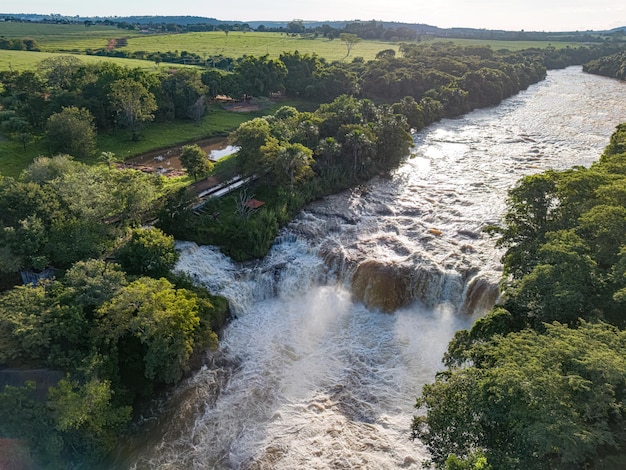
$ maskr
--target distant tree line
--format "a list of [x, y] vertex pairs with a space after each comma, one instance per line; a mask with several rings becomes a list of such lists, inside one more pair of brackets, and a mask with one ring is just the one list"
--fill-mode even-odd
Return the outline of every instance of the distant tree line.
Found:
[[0, 36], [0, 49], [5, 50], [12, 50], [35, 51], [40, 51], [39, 46], [35, 40], [30, 38], [5, 38], [4, 36]]

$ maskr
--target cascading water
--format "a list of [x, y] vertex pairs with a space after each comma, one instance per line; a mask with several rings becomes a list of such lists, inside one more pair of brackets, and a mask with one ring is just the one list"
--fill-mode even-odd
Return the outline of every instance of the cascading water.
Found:
[[148, 434], [126, 453], [120, 466], [127, 468], [197, 469], [420, 468], [428, 452], [408, 438], [414, 402], [423, 384], [433, 379], [449, 340], [457, 329], [467, 327], [496, 300], [501, 267], [494, 242], [480, 231], [486, 225], [498, 222], [503, 212], [506, 192], [521, 176], [547, 169], [589, 164], [598, 158], [616, 124], [626, 120], [626, 83], [583, 74], [578, 67], [549, 73], [547, 80], [497, 106], [436, 124], [415, 136], [414, 156], [390, 178], [380, 178], [350, 192], [331, 196], [309, 206], [287, 227], [267, 258], [257, 263], [236, 264], [211, 247], [179, 242], [181, 259], [176, 269], [190, 273], [200, 283], [228, 298], [236, 319], [225, 329], [219, 350], [209, 356], [210, 363], [174, 390]]

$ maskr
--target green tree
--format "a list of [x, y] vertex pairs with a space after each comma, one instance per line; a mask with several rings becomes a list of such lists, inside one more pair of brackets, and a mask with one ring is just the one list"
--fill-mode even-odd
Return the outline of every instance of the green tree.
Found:
[[329, 137], [320, 141], [315, 151], [315, 165], [319, 170], [322, 175], [328, 174], [335, 168], [341, 153], [341, 146], [334, 137]]
[[256, 118], [242, 124], [231, 134], [230, 139], [233, 144], [239, 147], [237, 154], [237, 166], [243, 175], [250, 175], [262, 169], [262, 160], [263, 156], [260, 150], [263, 145], [265, 145], [270, 136], [270, 126], [267, 120], [262, 118]]
[[375, 56], [377, 60], [391, 59], [395, 58], [397, 52], [393, 49], [386, 49], [378, 52]]
[[293, 192], [295, 182], [312, 175], [311, 165], [313, 161], [313, 151], [299, 143], [292, 143], [281, 145], [276, 139], [271, 138], [269, 142], [261, 148], [267, 161], [274, 167], [278, 181], [285, 178], [289, 181], [289, 188]]
[[313, 78], [314, 73], [318, 71], [322, 65], [320, 60], [316, 55], [301, 54], [297, 51], [292, 52], [284, 52], [280, 55], [280, 59], [286, 67], [288, 72], [284, 80], [286, 93], [293, 96], [304, 96], [306, 92], [306, 88], [310, 85]]
[[504, 220], [506, 226], [496, 231], [501, 235], [497, 245], [508, 248], [504, 258], [506, 273], [518, 279], [532, 270], [537, 261], [537, 251], [545, 240], [546, 233], [556, 228], [552, 223], [555, 217], [557, 205], [557, 185], [555, 179], [555, 173], [551, 171], [541, 174], [524, 177], [509, 193], [507, 201], [507, 210]]
[[413, 140], [411, 136], [408, 132], [408, 126], [405, 116], [398, 114], [393, 114], [392, 110], [388, 108], [384, 108], [380, 113], [378, 118], [373, 125], [373, 129], [376, 136], [376, 146], [377, 164], [382, 169], [388, 171], [397, 168], [405, 157], [409, 156], [409, 151], [413, 144]]
[[60, 202], [57, 194], [36, 184], [17, 181], [11, 178], [0, 178], [0, 220], [1, 224], [0, 237], [0, 271], [8, 273], [17, 271], [23, 268], [44, 269], [48, 264], [47, 244], [50, 234], [48, 230], [51, 220], [60, 216]]
[[346, 130], [350, 130], [345, 135], [343, 139], [343, 149], [346, 155], [351, 156], [352, 162], [352, 177], [356, 178], [359, 174], [363, 174], [375, 153], [375, 137], [369, 128], [362, 126], [346, 126]]
[[280, 60], [270, 59], [268, 55], [258, 56], [246, 56], [240, 61], [237, 64], [234, 71], [238, 76], [244, 93], [254, 96], [268, 96], [273, 92], [284, 91], [284, 80], [287, 74], [287, 68]]
[[48, 118], [46, 129], [46, 137], [51, 153], [66, 153], [78, 158], [85, 158], [91, 156], [95, 153], [96, 143], [96, 132], [92, 116], [88, 110], [83, 108], [71, 107], [64, 108], [61, 112], [54, 114]]
[[197, 145], [187, 145], [182, 147], [182, 151], [179, 158], [182, 165], [191, 176], [196, 180], [200, 177], [207, 177], [213, 170], [214, 164], [208, 158], [205, 152]]
[[106, 164], [109, 169], [111, 169], [115, 163], [119, 162], [121, 159], [118, 157], [112, 152], [108, 151], [105, 151], [100, 154], [98, 160]]
[[128, 345], [135, 341], [141, 352], [134, 360], [133, 367], [138, 368], [146, 379], [167, 383], [176, 383], [189, 366], [188, 361], [194, 346], [194, 333], [200, 323], [197, 296], [184, 289], [176, 289], [168, 280], [143, 277], [122, 288], [112, 299], [101, 306], [98, 311], [98, 323], [101, 338], [107, 343], [120, 350], [128, 349]]
[[65, 289], [63, 296], [69, 298], [71, 303], [82, 307], [91, 311], [105, 302], [109, 300], [123, 287], [127, 285], [126, 275], [119, 265], [95, 259], [76, 262], [70, 269], [68, 269], [62, 279]]
[[346, 45], [347, 51], [346, 58], [350, 55], [351, 51], [355, 45], [361, 41], [361, 39], [358, 35], [349, 33], [341, 33], [339, 37], [341, 41]]
[[5, 135], [9, 137], [13, 140], [22, 143], [24, 151], [26, 149], [26, 145], [34, 140], [30, 123], [26, 120], [16, 115], [14, 115], [4, 119], [0, 119], [0, 129], [3, 133]]
[[74, 55], [59, 55], [42, 60], [38, 66], [38, 70], [45, 78], [49, 86], [64, 90], [68, 90], [72, 88], [79, 69], [83, 66], [84, 62]]
[[413, 97], [407, 96], [402, 99], [399, 103], [394, 103], [392, 108], [395, 113], [404, 115], [410, 127], [420, 131], [424, 126], [424, 112], [420, 105], [415, 100]]
[[62, 437], [55, 427], [55, 420], [46, 404], [34, 398], [33, 393], [36, 388], [36, 384], [29, 380], [23, 387], [17, 387], [8, 385], [0, 390], [0, 435], [26, 442], [28, 447], [25, 454], [34, 454], [34, 459], [41, 468], [63, 468], [63, 462], [61, 456], [64, 446], [64, 442]]
[[626, 207], [622, 206], [611, 206], [602, 204], [598, 204], [583, 214], [580, 219], [580, 226], [579, 230], [581, 234], [587, 241], [592, 250], [593, 256], [600, 267], [605, 270], [610, 268], [614, 263], [620, 249], [626, 245]]
[[200, 72], [195, 69], [189, 68], [181, 68], [172, 73], [171, 72], [161, 78], [160, 89], [158, 95], [158, 102], [159, 112], [169, 118], [185, 119], [194, 117], [192, 112], [194, 106], [206, 92], [206, 87], [202, 81]]
[[589, 318], [601, 315], [596, 309], [599, 305], [599, 289], [602, 283], [597, 274], [597, 266], [590, 254], [589, 248], [585, 241], [571, 231], [548, 232], [545, 243], [538, 249], [536, 263], [531, 272], [525, 275], [517, 282], [513, 283], [508, 290], [504, 306], [516, 316], [521, 316], [523, 322], [536, 329], [540, 329], [543, 323], [557, 321], [574, 325], [580, 317]]
[[138, 228], [133, 230], [131, 238], [117, 253], [117, 259], [128, 274], [148, 275], [156, 278], [168, 275], [175, 265], [178, 259], [178, 253], [175, 249], [175, 242], [173, 237], [165, 234], [159, 229], [155, 228]]
[[139, 131], [144, 123], [150, 121], [154, 118], [154, 113], [157, 109], [157, 104], [154, 95], [149, 91], [140, 83], [132, 79], [120, 79], [111, 84], [111, 90], [109, 96], [111, 103], [117, 114], [117, 122], [131, 131], [133, 140], [138, 140], [139, 136]]
[[[68, 213], [77, 217], [99, 223], [104, 223], [109, 219], [120, 222], [123, 227], [139, 223], [153, 205], [158, 195], [160, 180], [153, 175], [146, 175], [139, 171], [110, 169], [104, 166], [92, 166], [82, 165], [52, 181], [48, 184], [62, 200]], [[114, 229], [109, 223], [109, 229]]]
[[28, 183], [35, 183], [39, 185], [45, 184], [72, 172], [80, 171], [81, 164], [75, 161], [71, 155], [57, 155], [51, 158], [40, 156], [35, 159], [24, 171], [21, 176], [22, 180]]
[[70, 367], [80, 360], [80, 351], [84, 350], [87, 340], [85, 332], [89, 330], [87, 321], [80, 306], [64, 304], [56, 294], [57, 284], [50, 285], [19, 286], [3, 294], [0, 298], [0, 362], [7, 364], [19, 361], [28, 363], [36, 367]]
[[527, 330], [473, 345], [463, 367], [453, 367], [439, 374], [434, 384], [426, 385], [416, 405], [427, 410], [427, 415], [415, 417], [412, 434], [426, 443], [439, 467], [451, 453], [462, 459], [481, 451], [494, 469], [516, 469], [621, 468], [625, 462], [623, 447], [626, 443], [625, 423], [626, 413], [620, 403], [626, 398], [626, 333], [606, 324], [583, 323], [577, 330], [558, 323], [547, 325], [545, 334]]
[[135, 226], [153, 217], [153, 213], [157, 202], [162, 191], [162, 186], [163, 180], [159, 175], [149, 174], [145, 174], [140, 171], [118, 170], [114, 169], [109, 172], [109, 179], [111, 199], [110, 198], [112, 214], [119, 218], [122, 227]]
[[304, 25], [303, 20], [297, 19], [293, 19], [295, 20], [290, 21], [287, 26], [287, 31], [291, 33], [298, 34], [302, 33], [307, 29]]
[[56, 422], [56, 429], [61, 432], [64, 437], [65, 445], [84, 462], [97, 463], [108, 453], [112, 450], [120, 433], [130, 421], [132, 411], [130, 406], [124, 406], [118, 407], [112, 404], [113, 392], [109, 381], [105, 380], [92, 379], [82, 384], [68, 378], [62, 380], [55, 386], [50, 388], [48, 405]]

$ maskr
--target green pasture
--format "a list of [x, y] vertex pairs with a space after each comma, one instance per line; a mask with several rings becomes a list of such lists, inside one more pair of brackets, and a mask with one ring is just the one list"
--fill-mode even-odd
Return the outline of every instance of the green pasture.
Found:
[[510, 51], [517, 51], [525, 49], [534, 48], [543, 49], [549, 47], [554, 47], [555, 49], [559, 49], [567, 47], [576, 47], [582, 44], [578, 42], [540, 41], [525, 41], [521, 40], [517, 41], [491, 40], [467, 39], [448, 39], [438, 38], [434, 40], [440, 42], [445, 41], [449, 41], [462, 46], [489, 46], [495, 51], [502, 49], [506, 49]]
[[[374, 59], [378, 52], [385, 49], [393, 49], [397, 51], [400, 43], [372, 40], [362, 41], [356, 44], [348, 58], [346, 45], [339, 39], [330, 40], [322, 37], [291, 36], [284, 33], [256, 32], [206, 32], [175, 34], [144, 34], [108, 26], [93, 26], [87, 27], [82, 24], [65, 25], [3, 22], [0, 26], [0, 35], [9, 38], [34, 38], [43, 52], [64, 52], [83, 53], [87, 49], [100, 49], [106, 46], [110, 39], [127, 38], [128, 44], [119, 50], [156, 52], [185, 51], [207, 58], [220, 55], [235, 58], [245, 55], [268, 55], [275, 59], [283, 52], [297, 50], [302, 53], [316, 54], [330, 61], [339, 60], [350, 60], [354, 57], [362, 57], [366, 60]], [[501, 49], [518, 50], [534, 47], [543, 48], [551, 45], [557, 48], [579, 45], [575, 43], [541, 41], [510, 41], [437, 38], [433, 41], [450, 41], [462, 45], [490, 46], [495, 50]], [[27, 63], [21, 66], [25, 59], [12, 58], [14, 68], [27, 67]], [[130, 65], [146, 67], [144, 62]], [[7, 51], [0, 51], [0, 58], [6, 55]], [[4, 61], [0, 59], [0, 68]]]
[[[230, 32], [226, 34], [222, 32], [203, 32], [196, 33], [136, 36], [128, 39], [128, 45], [120, 50], [157, 52], [176, 51], [184, 51], [196, 53], [203, 57], [218, 55], [236, 58], [245, 55], [259, 56], [267, 54], [273, 58], [278, 58], [282, 52], [297, 50], [302, 53], [316, 54], [330, 61], [346, 59], [347, 51], [346, 45], [339, 39], [331, 40], [321, 37], [315, 38], [289, 36], [281, 33], [253, 32]], [[348, 59], [359, 56], [367, 60], [373, 59], [380, 50], [392, 48], [397, 50], [398, 44], [381, 41], [361, 41], [354, 46]]]
[[142, 138], [136, 142], [131, 141], [129, 132], [118, 130], [109, 134], [102, 133], [98, 137], [98, 151], [111, 151], [121, 158], [126, 159], [149, 151], [199, 139], [222, 135], [226, 135], [242, 123], [255, 117], [274, 112], [277, 107], [256, 113], [240, 113], [227, 111], [218, 105], [211, 105], [201, 123], [197, 125], [191, 121], [180, 121], [160, 123], [152, 123], [146, 126], [142, 132]]
[[[185, 51], [196, 53], [202, 56], [220, 55], [236, 58], [245, 55], [259, 55], [268, 54], [276, 59], [282, 52], [298, 50], [302, 53], [314, 53], [328, 60], [342, 60], [346, 58], [347, 50], [345, 44], [338, 39], [312, 38], [294, 37], [279, 33], [238, 32], [232, 31], [227, 35], [223, 32], [212, 32], [173, 34], [146, 34], [105, 26], [96, 26], [86, 27], [81, 24], [67, 25], [0, 22], [0, 35], [9, 38], [31, 38], [36, 40], [43, 52], [66, 52], [83, 53], [87, 49], [100, 49], [107, 46], [109, 39], [127, 38], [129, 45], [120, 50], [156, 52]], [[354, 46], [350, 57], [360, 56], [367, 60], [373, 59], [380, 50], [392, 48], [397, 50], [397, 44], [380, 41], [363, 41]]]
[[28, 23], [0, 22], [0, 35], [9, 38], [31, 38], [37, 41], [41, 50], [45, 52], [70, 51], [76, 51], [84, 53], [85, 49], [99, 49], [105, 47], [108, 43], [108, 39], [127, 37], [140, 33], [123, 30], [116, 27], [96, 25], [87, 27], [82, 24], [50, 24]]
[[[15, 51], [13, 50], [0, 50], [0, 71], [8, 70], [21, 71], [31, 69], [35, 69], [40, 62], [45, 59], [61, 55], [53, 53], [45, 52]], [[126, 66], [130, 68], [139, 68], [149, 70], [155, 70], [155, 63], [151, 61], [94, 56], [81, 55], [76, 57], [86, 63], [97, 63], [103, 61], [110, 61], [122, 66]]]

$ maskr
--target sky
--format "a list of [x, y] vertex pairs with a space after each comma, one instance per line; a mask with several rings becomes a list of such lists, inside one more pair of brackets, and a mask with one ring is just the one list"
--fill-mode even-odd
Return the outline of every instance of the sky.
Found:
[[626, 0], [358, 0], [300, 0], [230, 0], [226, 1], [208, 0], [109, 0], [101, 1], [79, 0], [1, 0], [0, 13], [19, 13], [60, 14], [70, 16], [114, 16], [147, 15], [204, 16], [226, 21], [278, 21], [298, 19], [322, 21], [341, 20], [377, 20], [427, 24], [444, 28], [463, 27], [520, 31], [570, 31], [603, 30], [626, 25]]

